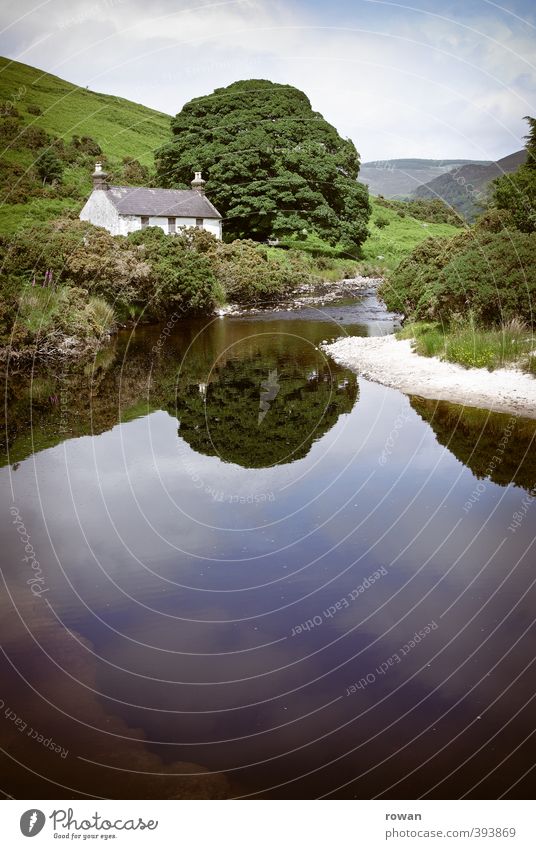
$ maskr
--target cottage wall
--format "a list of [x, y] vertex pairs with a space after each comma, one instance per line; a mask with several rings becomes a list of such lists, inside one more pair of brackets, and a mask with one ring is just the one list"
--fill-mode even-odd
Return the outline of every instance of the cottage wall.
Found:
[[108, 197], [106, 191], [102, 190], [94, 190], [87, 201], [79, 215], [80, 220], [87, 221], [97, 226], [105, 227], [112, 235], [118, 235], [122, 233], [121, 226], [120, 217], [115, 207]]
[[[95, 225], [104, 227], [113, 235], [126, 235], [141, 229], [141, 216], [120, 214], [108, 196], [106, 190], [97, 189], [93, 191], [80, 214], [79, 218]], [[203, 221], [203, 228], [214, 235], [218, 240], [222, 238], [221, 220], [206, 218]], [[168, 231], [168, 218], [161, 216], [150, 216], [148, 225], [160, 227], [167, 235]], [[196, 227], [196, 217], [176, 217], [176, 227], [178, 231], [182, 227]]]
[[[119, 215], [119, 232], [124, 235], [141, 229], [141, 217], [132, 215]], [[203, 228], [214, 235], [221, 240], [221, 225], [219, 219], [204, 219]], [[148, 226], [155, 227], [160, 227], [164, 233], [168, 234], [168, 218], [161, 216], [150, 216]], [[182, 227], [196, 227], [196, 218], [176, 217], [176, 227], [177, 231]]]

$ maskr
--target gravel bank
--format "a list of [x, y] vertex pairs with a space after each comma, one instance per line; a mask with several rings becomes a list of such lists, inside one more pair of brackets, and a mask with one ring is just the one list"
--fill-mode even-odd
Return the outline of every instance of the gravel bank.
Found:
[[369, 379], [410, 394], [420, 395], [424, 398], [451, 401], [455, 403], [536, 418], [536, 379], [513, 369], [502, 369], [490, 372], [485, 369], [469, 369], [434, 358], [422, 357], [413, 352], [410, 340], [397, 340], [393, 334], [381, 337], [350, 337], [342, 338], [331, 344], [325, 344], [321, 347], [337, 362], [348, 367]]

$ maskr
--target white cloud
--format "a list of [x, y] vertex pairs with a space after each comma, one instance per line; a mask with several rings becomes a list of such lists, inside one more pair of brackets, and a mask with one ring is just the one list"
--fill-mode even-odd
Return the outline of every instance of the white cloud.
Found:
[[80, 84], [130, 98], [173, 114], [188, 100], [241, 78], [260, 77], [296, 85], [307, 93], [314, 106], [344, 134], [353, 138], [364, 159], [381, 159], [400, 156], [470, 156], [493, 159], [519, 148], [525, 130], [521, 116], [534, 111], [535, 71], [532, 63], [533, 41], [529, 27], [519, 20], [480, 4], [478, 13], [468, 13], [459, 21], [449, 21], [446, 17], [363, 2], [352, 3], [352, 10], [311, 6], [243, 0], [202, 3], [184, 2], [180, 8], [166, 0], [148, 6], [139, 0], [98, 0], [68, 4], [62, 0], [31, 9], [23, 3], [2, 8], [2, 20], [13, 26], [1, 37], [0, 50]]

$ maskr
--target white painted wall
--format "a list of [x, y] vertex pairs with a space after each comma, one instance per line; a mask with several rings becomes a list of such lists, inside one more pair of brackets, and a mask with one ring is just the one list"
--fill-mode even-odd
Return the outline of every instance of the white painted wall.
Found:
[[[141, 216], [119, 214], [112, 202], [108, 197], [106, 190], [94, 190], [79, 215], [80, 220], [85, 220], [95, 225], [104, 227], [113, 235], [125, 235], [141, 229]], [[222, 239], [222, 230], [221, 221], [217, 219], [204, 219], [203, 228], [214, 235], [217, 239]], [[168, 231], [168, 218], [160, 216], [150, 216], [148, 226], [159, 226], [167, 235]], [[176, 224], [177, 231], [182, 227], [196, 227], [196, 218], [176, 217]]]
[[107, 196], [106, 190], [94, 190], [81, 211], [79, 215], [80, 220], [87, 221], [97, 226], [101, 226], [105, 228], [113, 235], [120, 235], [122, 232], [122, 225], [119, 214], [111, 201]]

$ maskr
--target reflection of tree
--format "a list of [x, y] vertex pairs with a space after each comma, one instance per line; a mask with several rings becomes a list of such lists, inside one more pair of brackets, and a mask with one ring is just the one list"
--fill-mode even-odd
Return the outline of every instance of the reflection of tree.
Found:
[[[313, 441], [333, 426], [341, 413], [350, 411], [357, 396], [356, 377], [332, 364], [330, 372], [313, 344], [284, 332], [250, 334], [243, 327], [218, 321], [205, 328], [201, 321], [180, 321], [176, 332], [155, 355], [154, 346], [161, 338], [161, 327], [142, 328], [133, 338], [121, 337], [101, 352], [94, 363], [61, 365], [29, 375], [16, 374], [6, 382], [8, 408], [5, 426], [0, 433], [0, 465], [7, 463], [7, 445], [12, 465], [35, 453], [74, 437], [105, 432], [117, 424], [163, 408], [180, 419], [180, 434], [198, 451], [254, 467], [305, 457]], [[278, 391], [260, 387], [274, 370], [277, 374]], [[269, 407], [259, 425], [261, 393]], [[213, 445], [207, 432], [205, 413], [207, 413]], [[206, 383], [206, 406], [202, 391]]]
[[225, 460], [251, 469], [291, 462], [307, 455], [313, 442], [333, 427], [340, 415], [351, 410], [357, 398], [358, 390], [356, 376], [335, 366], [328, 366], [323, 358], [311, 347], [307, 352], [301, 350], [299, 359], [285, 358], [273, 351], [259, 351], [256, 357], [240, 360], [230, 360], [212, 370], [208, 383], [191, 384], [178, 390], [175, 411], [180, 422], [179, 433], [195, 451], [208, 455], [216, 455]]
[[[459, 406], [442, 401], [434, 401], [413, 397], [411, 403], [416, 412], [431, 426], [440, 444], [445, 446], [479, 478], [489, 477], [494, 483], [504, 486], [513, 483], [530, 491], [536, 484], [536, 421], [524, 418], [517, 418], [511, 435], [507, 438], [512, 416], [505, 414], [490, 413], [484, 410]], [[507, 437], [504, 452], [499, 451], [502, 439]], [[494, 458], [501, 458], [500, 462], [491, 463]]]

